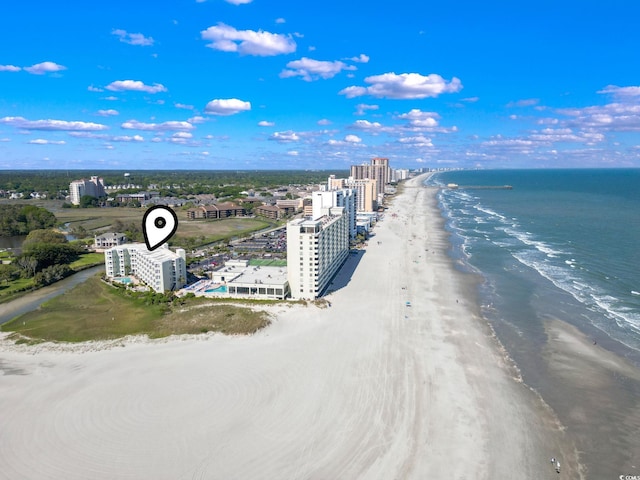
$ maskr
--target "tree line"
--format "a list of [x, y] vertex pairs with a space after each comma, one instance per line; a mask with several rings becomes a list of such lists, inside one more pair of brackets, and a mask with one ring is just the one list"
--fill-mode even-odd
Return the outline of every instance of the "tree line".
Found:
[[[129, 183], [142, 185], [144, 189], [150, 184], [155, 184], [168, 194], [187, 194], [212, 193], [221, 196], [233, 196], [234, 192], [250, 188], [273, 188], [281, 185], [319, 183], [325, 181], [331, 173], [341, 178], [349, 175], [347, 170], [320, 170], [316, 171], [294, 170], [244, 170], [234, 171], [222, 170], [192, 171], [188, 170], [180, 171], [129, 171], [129, 177], [124, 177], [122, 171], [35, 170], [37, 171], [4, 171], [0, 173], [0, 190], [21, 192], [27, 195], [32, 192], [47, 192], [50, 198], [55, 197], [59, 191], [67, 192], [71, 181], [96, 175], [103, 178], [106, 185], [119, 185]], [[236, 188], [224, 188], [231, 186]]]
[[35, 286], [42, 286], [51, 284], [73, 273], [69, 264], [78, 258], [83, 251], [81, 247], [69, 243], [63, 234], [51, 230], [39, 229], [31, 231], [23, 243], [21, 253], [9, 265], [0, 265], [0, 281], [9, 281], [19, 277], [26, 278], [33, 278]]
[[5, 236], [26, 235], [33, 230], [50, 228], [54, 226], [56, 222], [56, 218], [54, 214], [44, 208], [31, 205], [7, 204], [5, 205], [0, 205], [0, 236]]

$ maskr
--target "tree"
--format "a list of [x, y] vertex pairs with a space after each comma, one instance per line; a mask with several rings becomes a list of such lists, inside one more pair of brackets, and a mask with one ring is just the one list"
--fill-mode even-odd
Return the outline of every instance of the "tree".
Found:
[[38, 260], [33, 256], [29, 256], [23, 254], [17, 258], [17, 263], [22, 272], [22, 275], [27, 278], [33, 277], [37, 270], [38, 264]]
[[83, 195], [80, 199], [80, 208], [90, 208], [97, 207], [99, 204], [99, 199], [95, 197], [88, 195]]
[[[31, 263], [26, 264], [29, 268], [25, 270], [30, 274], [27, 276], [32, 276], [37, 272], [42, 270], [50, 266], [58, 264], [67, 264], [75, 260], [81, 252], [81, 248], [77, 246], [68, 243], [60, 244], [34, 243], [23, 248], [23, 252], [19, 258], [19, 261], [25, 258], [35, 259], [36, 264], [35, 268], [31, 268]], [[22, 264], [19, 264], [22, 268]]]
[[9, 264], [0, 264], [0, 282], [5, 283], [11, 281], [17, 274], [17, 269], [13, 265]]
[[37, 229], [30, 232], [24, 241], [22, 246], [23, 250], [31, 245], [39, 243], [56, 244], [60, 244], [67, 243], [67, 240], [64, 234], [57, 232], [53, 230], [41, 229]]
[[55, 215], [44, 208], [29, 205], [25, 206], [21, 205], [0, 205], [0, 236], [27, 235], [31, 230], [51, 228], [56, 221]]
[[48, 267], [37, 273], [34, 277], [34, 282], [38, 285], [44, 286], [49, 285], [62, 279], [70, 275], [74, 271], [67, 265], [53, 265]]

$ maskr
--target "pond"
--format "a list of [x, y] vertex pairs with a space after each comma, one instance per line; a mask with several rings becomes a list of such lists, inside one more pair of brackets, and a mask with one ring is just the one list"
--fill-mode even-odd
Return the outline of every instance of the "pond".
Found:
[[18, 236], [0, 236], [0, 249], [20, 249], [26, 237], [27, 236], [22, 235]]

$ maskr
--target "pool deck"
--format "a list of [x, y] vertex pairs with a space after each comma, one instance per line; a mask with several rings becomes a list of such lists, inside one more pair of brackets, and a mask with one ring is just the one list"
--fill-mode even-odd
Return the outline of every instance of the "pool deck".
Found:
[[188, 293], [193, 293], [197, 296], [204, 296], [215, 295], [220, 294], [226, 296], [227, 292], [208, 292], [205, 290], [211, 290], [225, 285], [208, 279], [202, 279], [180, 290], [185, 294]]

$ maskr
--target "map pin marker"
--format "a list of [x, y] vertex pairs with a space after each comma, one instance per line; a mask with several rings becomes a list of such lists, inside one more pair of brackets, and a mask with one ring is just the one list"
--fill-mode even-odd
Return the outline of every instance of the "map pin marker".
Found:
[[178, 219], [176, 214], [171, 208], [161, 205], [157, 205], [148, 209], [143, 216], [142, 228], [146, 245], [149, 251], [153, 251], [172, 237], [176, 231], [178, 226]]

